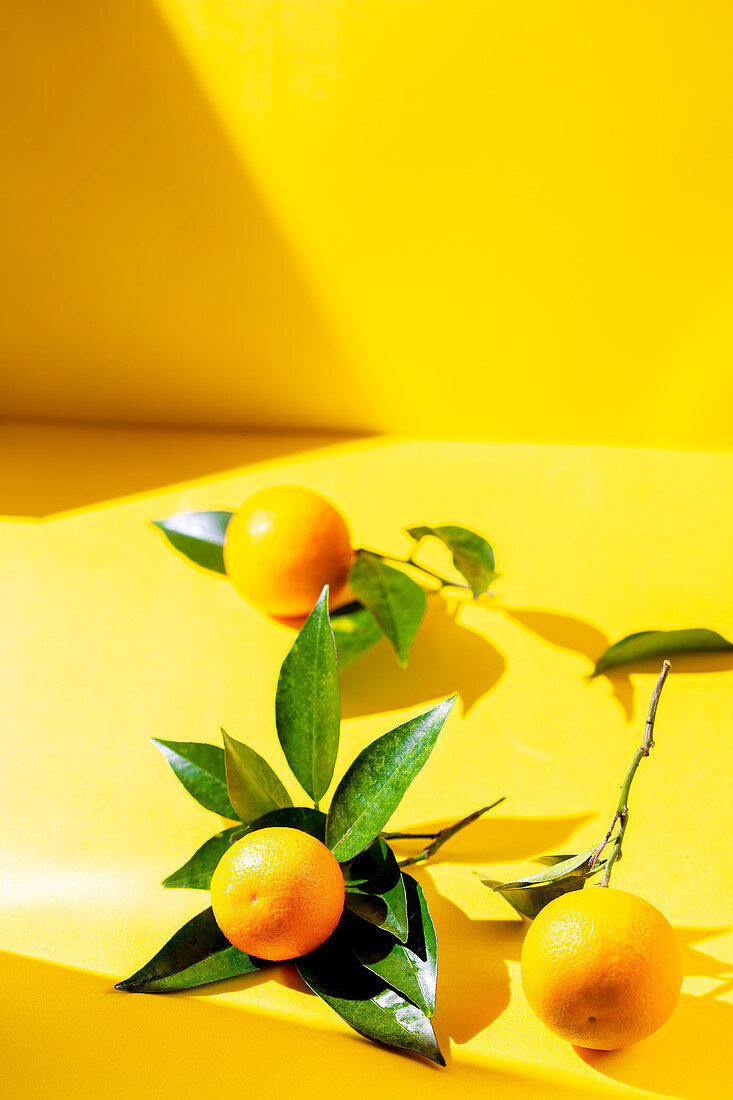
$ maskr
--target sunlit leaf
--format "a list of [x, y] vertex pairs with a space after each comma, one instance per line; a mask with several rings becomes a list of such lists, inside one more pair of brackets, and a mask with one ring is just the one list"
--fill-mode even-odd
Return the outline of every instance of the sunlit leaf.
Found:
[[204, 808], [232, 820], [238, 820], [239, 816], [233, 807], [228, 795], [224, 751], [221, 747], [205, 743], [168, 741], [152, 738], [152, 742], [160, 751], [166, 759], [179, 780], [191, 796]]
[[373, 741], [355, 759], [340, 782], [334, 794], [328, 816], [327, 842], [339, 862], [345, 862], [354, 858], [372, 842], [395, 811], [408, 787], [428, 759], [455, 700], [454, 696], [426, 712], [404, 723]]
[[268, 812], [251, 824], [246, 832], [251, 833], [264, 828], [277, 827], [284, 827], [298, 829], [325, 843], [326, 814], [309, 807], [295, 807], [291, 806]]
[[518, 912], [532, 920], [549, 902], [566, 893], [582, 889], [587, 879], [601, 871], [605, 865], [605, 860], [597, 860], [591, 868], [590, 864], [597, 851], [597, 847], [577, 855], [565, 857], [550, 865], [547, 870], [536, 875], [504, 883], [486, 877], [479, 873], [478, 877], [484, 885], [498, 893]]
[[227, 785], [231, 802], [241, 820], [248, 822], [255, 820], [270, 811], [292, 805], [292, 801], [287, 791], [271, 767], [261, 756], [248, 746], [232, 738], [222, 729], [225, 751]]
[[278, 737], [291, 770], [307, 794], [318, 804], [330, 785], [338, 750], [341, 718], [337, 653], [328, 613], [328, 591], [326, 587], [285, 658], [280, 671], [276, 692], [275, 711]]
[[245, 827], [240, 824], [220, 831], [204, 843], [185, 864], [166, 878], [162, 884], [165, 888], [209, 889], [213, 873], [222, 857], [234, 840], [243, 834]]
[[418, 1054], [440, 1065], [445, 1065], [430, 1020], [424, 1012], [360, 962], [350, 947], [342, 931], [338, 930], [330, 939], [313, 953], [298, 960], [297, 969], [308, 986], [354, 1029], [369, 1039]]
[[129, 978], [117, 984], [115, 988], [126, 992], [149, 993], [163, 993], [192, 988], [231, 977], [252, 973], [274, 964], [250, 956], [233, 947], [219, 929], [214, 918], [212, 909], [208, 908], [185, 924], [148, 963]]
[[425, 594], [418, 584], [403, 572], [385, 564], [376, 554], [359, 549], [350, 576], [350, 585], [357, 599], [369, 610], [392, 645], [402, 666], [406, 665], [410, 647], [423, 616], [426, 604]]
[[592, 675], [594, 676], [625, 664], [648, 658], [668, 658], [676, 654], [698, 654], [733, 651], [733, 644], [717, 632], [704, 628], [645, 631], [627, 636], [610, 647], [598, 661]]
[[391, 933], [403, 942], [408, 936], [407, 903], [403, 878], [393, 852], [384, 839], [378, 837], [369, 847], [343, 869], [346, 886], [346, 907], [365, 920]]
[[384, 636], [373, 615], [365, 607], [358, 605], [343, 613], [331, 613], [331, 624], [337, 649], [339, 671], [342, 671], [370, 649]]
[[153, 526], [161, 530], [172, 546], [188, 560], [211, 571], [221, 574], [225, 574], [223, 551], [227, 526], [233, 513], [228, 511], [205, 511], [203, 512], [183, 512], [159, 521], [153, 521]]
[[451, 553], [454, 567], [466, 579], [475, 597], [485, 592], [498, 575], [495, 569], [495, 557], [493, 549], [487, 540], [468, 528], [450, 525], [434, 526], [421, 525], [406, 529], [407, 533], [414, 539], [418, 541], [425, 537], [435, 537], [445, 545]]
[[407, 903], [409, 933], [406, 943], [400, 942], [386, 932], [372, 926], [365, 926], [362, 921], [346, 920], [344, 926], [350, 945], [364, 965], [382, 978], [416, 1005], [430, 1017], [434, 1015], [437, 974], [437, 939], [423, 891], [419, 884], [409, 876], [403, 874]]

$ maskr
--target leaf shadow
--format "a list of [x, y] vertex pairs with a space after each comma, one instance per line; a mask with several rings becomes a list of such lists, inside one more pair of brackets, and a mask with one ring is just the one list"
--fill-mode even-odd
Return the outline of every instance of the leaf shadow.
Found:
[[190, 989], [176, 991], [176, 996], [192, 998], [218, 996], [250, 990], [270, 982], [276, 982], [284, 987], [299, 993], [314, 996], [311, 990], [301, 978], [294, 964], [285, 962], [277, 964], [254, 973], [236, 976]]
[[[611, 639], [600, 627], [586, 619], [563, 612], [542, 608], [512, 606], [496, 602], [492, 608], [526, 631], [556, 648], [585, 657], [590, 662], [589, 675], [598, 660], [611, 644]], [[621, 708], [628, 723], [632, 720], [634, 707], [634, 687], [627, 674], [620, 670], [606, 677], [611, 687], [612, 696]]]
[[401, 669], [389, 644], [383, 639], [341, 674], [342, 715], [345, 719], [406, 709], [455, 693], [459, 694], [462, 715], [467, 716], [489, 692], [496, 688], [507, 672], [506, 656], [482, 634], [458, 621], [459, 608], [450, 608], [443, 599], [428, 600], [428, 607], [411, 649], [407, 668]]
[[[487, 816], [479, 819], [449, 839], [430, 860], [430, 865], [446, 863], [478, 865], [524, 861], [546, 851], [561, 849], [578, 830], [598, 816], [594, 811], [575, 814], [541, 817]], [[427, 844], [425, 840], [402, 840], [389, 841], [398, 858], [417, 854]], [[451, 823], [453, 818], [411, 824], [397, 831], [421, 833], [435, 832]]]

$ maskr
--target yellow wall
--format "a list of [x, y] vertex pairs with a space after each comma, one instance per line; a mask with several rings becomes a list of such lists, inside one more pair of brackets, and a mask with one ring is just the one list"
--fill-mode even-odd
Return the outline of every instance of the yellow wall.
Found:
[[9, 6], [0, 62], [4, 142], [12, 157], [2, 208], [9, 214], [0, 297], [6, 309], [0, 353], [10, 414], [217, 425], [307, 426], [507, 439], [594, 441], [723, 448], [731, 446], [733, 177], [731, 137], [733, 8], [727, 0], [631, 0], [609, 4], [482, 0], [156, 0], [100, 5], [90, 0]]

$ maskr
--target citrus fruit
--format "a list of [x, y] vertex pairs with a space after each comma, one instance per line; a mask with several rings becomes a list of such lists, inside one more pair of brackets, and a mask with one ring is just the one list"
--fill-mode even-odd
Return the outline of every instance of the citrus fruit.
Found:
[[299, 486], [279, 486], [264, 489], [249, 498], [234, 514], [227, 527], [224, 549], [224, 558], [226, 573], [237, 592], [247, 601], [271, 616], [291, 618], [306, 615], [312, 610], [324, 586], [329, 584], [331, 608], [337, 606], [346, 586], [354, 556], [349, 529], [343, 516], [329, 500], [317, 493]]
[[278, 961], [298, 957], [313, 951], [329, 937], [338, 924], [344, 907], [345, 889], [343, 875], [335, 857], [321, 841], [297, 829], [271, 826], [246, 835], [230, 847], [219, 862], [211, 881], [211, 902], [217, 924], [228, 940], [237, 948], [259, 958]]
[[539, 1019], [552, 1031], [577, 1046], [603, 1050], [619, 1049], [651, 1034], [669, 1018], [679, 999], [682, 977], [681, 951], [675, 933], [667, 920], [652, 904], [630, 893], [606, 887], [594, 887], [561, 895], [542, 909], [528, 930], [521, 956], [522, 985], [529, 1004]]

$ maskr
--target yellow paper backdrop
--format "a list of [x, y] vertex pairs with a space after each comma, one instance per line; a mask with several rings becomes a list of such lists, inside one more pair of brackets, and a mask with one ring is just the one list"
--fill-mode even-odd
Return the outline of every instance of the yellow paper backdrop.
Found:
[[467, 438], [625, 443], [724, 449], [731, 447], [731, 285], [733, 150], [731, 143], [733, 9], [727, 0], [620, 0], [614, 4], [481, 0], [133, 0], [117, 3], [8, 4], [0, 47], [0, 132], [7, 168], [0, 176], [4, 220], [0, 283], [0, 362], [8, 376], [3, 401], [7, 414], [158, 423], [352, 429]]
[[[626, 856], [614, 872], [615, 885], [641, 892], [666, 913], [683, 941], [686, 978], [679, 1010], [654, 1037], [626, 1051], [584, 1058], [537, 1023], [522, 996], [518, 968], [523, 926], [471, 873], [479, 865], [514, 878], [540, 850], [584, 850], [602, 835], [641, 732], [655, 670], [586, 680], [594, 659], [611, 639], [635, 629], [706, 623], [733, 637], [729, 552], [733, 458], [635, 449], [366, 441], [292, 457], [294, 441], [284, 438], [282, 459], [152, 494], [39, 522], [18, 520], [0, 525], [2, 600], [0, 721], [8, 747], [0, 777], [3, 812], [0, 941], [6, 1003], [4, 1087], [10, 1096], [84, 1095], [192, 1097], [241, 1086], [279, 1096], [372, 1095], [373, 1082], [437, 1095], [562, 1096], [664, 1094], [689, 1099], [726, 1095], [726, 1064], [719, 1053], [731, 1028], [730, 851], [730, 658], [677, 659], [659, 710], [656, 747], [634, 782]], [[206, 906], [207, 894], [164, 890], [158, 884], [220, 825], [186, 795], [147, 738], [216, 741], [220, 724], [283, 768], [273, 726], [273, 684], [292, 635], [239, 601], [227, 581], [196, 570], [175, 555], [146, 521], [182, 509], [232, 506], [265, 484], [308, 484], [340, 502], [358, 540], [399, 553], [404, 523], [461, 521], [484, 531], [495, 542], [501, 572], [496, 607], [432, 603], [405, 672], [382, 643], [343, 675], [344, 728], [337, 773], [370, 738], [456, 689], [462, 697], [430, 761], [404, 800], [394, 824], [407, 825], [462, 814], [503, 794], [508, 802], [452, 844], [430, 874], [422, 872], [442, 945], [437, 1029], [452, 1063], [442, 1074], [361, 1041], [282, 969], [264, 981], [238, 980], [203, 991], [161, 998], [115, 994], [111, 984], [140, 966], [188, 917]]]

